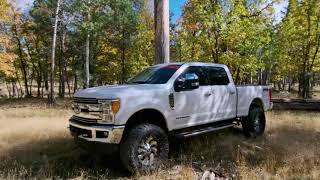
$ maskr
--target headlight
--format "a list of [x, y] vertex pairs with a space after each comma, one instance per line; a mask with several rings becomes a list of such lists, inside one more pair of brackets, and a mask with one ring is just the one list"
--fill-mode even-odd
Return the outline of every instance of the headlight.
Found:
[[115, 114], [119, 111], [120, 107], [120, 101], [119, 99], [116, 99], [112, 100], [100, 100], [97, 102], [101, 103], [101, 109], [102, 115], [101, 113], [102, 119], [103, 120], [98, 120], [98, 123], [106, 124], [110, 124], [114, 123], [115, 118]]
[[118, 99], [114, 99], [116, 100], [112, 100], [111, 105], [112, 108], [111, 108], [114, 114], [115, 114], [119, 111], [120, 107], [120, 100]]

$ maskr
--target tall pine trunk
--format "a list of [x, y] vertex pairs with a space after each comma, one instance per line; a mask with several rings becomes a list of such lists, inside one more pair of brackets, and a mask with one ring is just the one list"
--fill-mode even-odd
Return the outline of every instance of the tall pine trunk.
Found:
[[[86, 41], [86, 51], [84, 52], [86, 52], [85, 56], [86, 54], [85, 61], [85, 72], [86, 74], [85, 87], [88, 88], [90, 87], [90, 68], [89, 70], [90, 63], [89, 65], [90, 61], [90, 29], [87, 30]], [[88, 23], [89, 22], [91, 21], [91, 17], [90, 12], [91, 14], [90, 8], [90, 6], [87, 13], [88, 14], [87, 19]], [[90, 0], [89, 1], [89, 7], [90, 5]]]
[[62, 22], [61, 25], [61, 35], [60, 39], [61, 47], [60, 51], [61, 51], [60, 69], [61, 73], [60, 78], [60, 97], [65, 97], [65, 84], [66, 68], [65, 51], [65, 39], [66, 33], [64, 31], [64, 27]]
[[51, 68], [50, 87], [49, 104], [54, 104], [55, 101], [54, 96], [54, 89], [55, 71], [55, 59], [56, 41], [57, 30], [58, 20], [59, 16], [58, 18], [60, 7], [60, 1], [62, 0], [57, 0], [57, 6], [55, 14], [54, 30], [53, 35], [52, 46], [51, 63]]
[[126, 74], [125, 59], [126, 44], [125, 43], [125, 31], [123, 28], [122, 33], [122, 40], [121, 55], [121, 84], [124, 84], [126, 79]]
[[85, 71], [86, 75], [84, 76], [86, 76], [85, 87], [88, 88], [90, 87], [90, 74], [89, 70], [90, 56], [90, 35], [88, 31], [86, 39], [86, 51], [85, 66]]
[[155, 62], [156, 64], [165, 63], [169, 63], [170, 59], [170, 55], [169, 32], [169, 0], [154, 0], [155, 24]]

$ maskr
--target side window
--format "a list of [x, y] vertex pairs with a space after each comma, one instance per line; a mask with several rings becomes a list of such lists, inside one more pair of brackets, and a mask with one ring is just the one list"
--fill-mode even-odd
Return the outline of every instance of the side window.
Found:
[[200, 66], [190, 66], [190, 68], [189, 66], [181, 76], [183, 76], [181, 77], [185, 76], [186, 73], [194, 73], [198, 76], [199, 80], [199, 84], [200, 86], [204, 86], [209, 85], [207, 74], [205, 68]]
[[224, 68], [218, 67], [207, 67], [208, 76], [208, 80], [210, 85], [228, 85], [229, 83], [229, 79], [227, 74]]

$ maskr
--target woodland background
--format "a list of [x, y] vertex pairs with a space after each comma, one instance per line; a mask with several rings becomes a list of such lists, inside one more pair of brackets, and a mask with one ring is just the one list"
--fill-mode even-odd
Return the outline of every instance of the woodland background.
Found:
[[[14, 98], [35, 96], [40, 97], [47, 97], [50, 87], [50, 78], [55, 84], [54, 89], [58, 97], [71, 96], [77, 89], [100, 85], [125, 83], [127, 79], [155, 62], [154, 25], [154, 15], [149, 0], [35, 0], [32, 6], [28, 12], [22, 12], [13, 5], [13, 1], [5, 0], [0, 0], [0, 77], [1, 89], [0, 93], [3, 98]], [[320, 83], [320, 55], [319, 51], [320, 43], [320, 0], [289, 0], [288, 6], [281, 21], [276, 21], [273, 6], [279, 0], [188, 0], [183, 7], [182, 17], [176, 22], [170, 22], [170, 52], [171, 62], [190, 61], [221, 63], [228, 65], [237, 84], [265, 84], [272, 85], [275, 91], [294, 91], [302, 98], [312, 98], [313, 88]], [[55, 51], [55, 61], [56, 69], [52, 75], [51, 71], [52, 55]], [[89, 77], [85, 67], [87, 59], [90, 65]], [[56, 35], [56, 49], [52, 46], [55, 33]], [[86, 84], [86, 79], [90, 79], [90, 83]]]
[[[77, 89], [108, 84], [120, 84], [143, 69], [155, 63], [155, 32], [152, 0], [35, 0], [28, 11], [18, 10], [13, 0], [0, 0], [0, 167], [0, 179], [187, 179], [200, 179], [208, 170], [219, 177], [234, 179], [320, 179], [320, 112], [274, 110], [266, 113], [267, 121], [265, 135], [259, 138], [250, 139], [243, 137], [241, 129], [236, 127], [210, 133], [170, 144], [170, 158], [160, 170], [152, 174], [140, 176], [130, 174], [122, 168], [117, 156], [103, 157], [84, 151], [76, 145], [69, 132], [67, 119], [72, 116], [70, 98]], [[320, 0], [227, 0], [187, 0], [182, 9], [182, 16], [176, 21], [172, 20], [170, 26], [170, 46], [171, 61], [198, 61], [223, 63], [229, 66], [237, 84], [267, 84], [272, 86], [276, 97], [303, 98], [320, 99]], [[276, 18], [274, 4], [288, 1], [288, 7], [284, 10], [280, 20]], [[317, 107], [311, 100], [306, 100], [302, 103]], [[52, 100], [56, 99], [55, 106], [48, 105], [47, 99]], [[51, 97], [51, 88], [56, 93]], [[52, 70], [53, 61], [56, 66]]]

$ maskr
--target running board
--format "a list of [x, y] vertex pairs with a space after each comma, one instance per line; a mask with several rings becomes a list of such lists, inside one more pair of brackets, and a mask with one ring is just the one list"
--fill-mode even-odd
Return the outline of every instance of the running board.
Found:
[[236, 125], [238, 124], [233, 123], [229, 124], [229, 123], [227, 124], [223, 124], [219, 126], [215, 126], [207, 127], [199, 129], [198, 129], [191, 131], [179, 133], [179, 137], [180, 136], [186, 137], [185, 138], [194, 136], [202, 134], [211, 132], [226, 128], [228, 128]]

